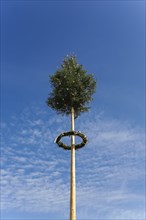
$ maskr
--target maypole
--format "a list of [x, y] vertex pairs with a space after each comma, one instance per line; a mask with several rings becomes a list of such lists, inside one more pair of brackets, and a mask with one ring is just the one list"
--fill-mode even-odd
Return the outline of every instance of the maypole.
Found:
[[[71, 137], [71, 168], [70, 185], [70, 220], [76, 220], [76, 179], [75, 162], [75, 137], [73, 134]], [[74, 122], [74, 109], [72, 106], [71, 111], [71, 131], [74, 132], [74, 127], [75, 129]]]
[[[75, 56], [67, 56], [64, 60], [60, 68], [56, 72], [56, 73], [50, 76], [50, 82], [53, 88], [53, 90], [50, 95], [47, 101], [47, 105], [55, 110], [59, 113], [69, 115], [71, 115], [71, 131], [63, 132], [57, 137], [55, 141], [58, 145], [60, 147], [66, 150], [71, 150], [71, 159], [70, 166], [71, 164], [70, 175], [70, 220], [76, 220], [76, 182], [75, 159], [75, 150], [79, 149], [85, 146], [87, 142], [87, 137], [83, 133], [75, 131], [75, 127], [74, 122], [77, 117], [83, 112], [88, 111], [89, 107], [85, 106], [92, 100], [92, 95], [95, 91], [96, 86], [96, 82], [91, 74], [87, 74], [87, 71], [83, 69], [82, 65], [78, 64]], [[71, 145], [68, 146], [62, 142], [61, 143], [61, 138], [65, 136], [71, 136]], [[75, 144], [75, 136], [78, 136], [82, 138], [82, 142], [79, 144]]]

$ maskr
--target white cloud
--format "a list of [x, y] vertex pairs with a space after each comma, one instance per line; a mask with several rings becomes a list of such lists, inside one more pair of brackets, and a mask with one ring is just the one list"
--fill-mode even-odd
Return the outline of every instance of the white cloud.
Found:
[[[76, 120], [76, 129], [82, 131], [88, 136], [89, 142], [86, 147], [76, 152], [77, 199], [77, 212], [78, 218], [87, 219], [117, 219], [131, 220], [135, 219], [140, 220], [144, 219], [144, 207], [145, 203], [144, 198], [144, 171], [145, 173], [144, 164], [145, 155], [144, 142], [144, 133], [140, 128], [134, 127], [129, 123], [111, 119], [105, 119], [104, 115], [100, 115], [94, 116], [90, 113], [87, 118], [83, 116]], [[47, 116], [46, 112], [36, 109], [31, 114], [28, 108], [18, 118], [14, 117], [9, 124], [3, 123], [2, 156], [2, 170], [1, 174], [2, 180], [2, 196], [1, 201], [3, 210], [15, 210], [19, 209], [28, 212], [41, 212], [45, 213], [52, 212], [58, 212], [62, 218], [68, 217], [69, 203], [69, 199], [70, 157], [70, 153], [59, 148], [54, 144], [54, 139], [59, 133], [70, 129], [69, 119], [64, 117], [51, 115]]]

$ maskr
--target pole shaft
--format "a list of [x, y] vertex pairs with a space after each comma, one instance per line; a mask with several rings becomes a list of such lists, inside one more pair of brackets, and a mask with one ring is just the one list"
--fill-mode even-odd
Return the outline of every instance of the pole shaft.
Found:
[[[75, 167], [75, 137], [73, 134], [71, 137], [71, 169], [70, 186], [70, 220], [76, 220], [76, 184]], [[71, 130], [74, 131], [74, 108], [72, 108], [71, 111]]]

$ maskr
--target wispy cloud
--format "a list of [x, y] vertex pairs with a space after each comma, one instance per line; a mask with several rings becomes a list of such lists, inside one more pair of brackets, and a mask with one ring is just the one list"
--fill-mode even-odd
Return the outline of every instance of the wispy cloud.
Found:
[[[128, 122], [122, 122], [118, 120], [105, 118], [104, 114], [94, 114], [90, 113], [82, 116], [76, 120], [76, 129], [82, 131], [88, 136], [89, 142], [87, 146], [80, 150], [76, 151], [77, 200], [78, 219], [118, 219], [131, 220], [135, 219], [139, 220], [144, 219], [144, 215], [145, 199], [144, 195], [145, 191], [145, 174], [144, 161], [145, 157], [144, 140], [144, 131], [140, 128], [133, 126]], [[1, 174], [2, 180], [2, 194], [1, 201], [3, 213], [7, 210], [19, 210], [27, 212], [40, 212], [44, 213], [53, 212], [58, 212], [63, 219], [68, 218], [69, 203], [70, 153], [59, 148], [54, 143], [54, 139], [59, 133], [70, 129], [69, 118], [47, 114], [46, 111], [36, 108], [31, 109], [27, 108], [19, 117], [13, 117], [9, 123], [3, 122], [2, 127], [3, 132], [2, 139], [2, 170]]]

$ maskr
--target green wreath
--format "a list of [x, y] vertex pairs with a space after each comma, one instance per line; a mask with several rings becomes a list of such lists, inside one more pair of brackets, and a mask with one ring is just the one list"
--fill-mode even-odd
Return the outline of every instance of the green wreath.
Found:
[[82, 133], [78, 131], [79, 132], [75, 131], [70, 131], [68, 132], [64, 132], [62, 133], [56, 138], [55, 143], [57, 143], [59, 147], [60, 147], [66, 150], [71, 150], [71, 146], [68, 146], [64, 144], [64, 143], [60, 141], [62, 137], [66, 136], [70, 136], [73, 135], [78, 136], [82, 138], [82, 142], [80, 144], [76, 144], [75, 146], [75, 150], [79, 149], [83, 147], [84, 147], [88, 140], [86, 136]]

